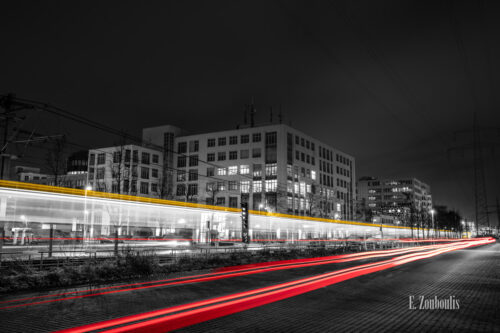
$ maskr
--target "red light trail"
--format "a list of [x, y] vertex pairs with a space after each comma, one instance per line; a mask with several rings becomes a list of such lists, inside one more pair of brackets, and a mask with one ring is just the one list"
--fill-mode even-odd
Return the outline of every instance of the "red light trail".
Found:
[[496, 242], [492, 239], [480, 239], [458, 243], [444, 247], [439, 247], [430, 251], [405, 254], [394, 258], [374, 263], [369, 263], [280, 284], [210, 299], [129, 316], [63, 330], [58, 332], [86, 332], [96, 330], [107, 332], [163, 332], [181, 328], [267, 304], [305, 293], [363, 275], [391, 268], [411, 262], [428, 258], [456, 250], [483, 245]]
[[[204, 282], [234, 277], [273, 271], [306, 267], [354, 261], [422, 251], [453, 246], [449, 244], [442, 244], [438, 245], [431, 245], [401, 249], [393, 249], [377, 251], [373, 251], [349, 254], [315, 258], [297, 259], [270, 262], [221, 268], [212, 273], [152, 281], [142, 282], [90, 289], [54, 294], [44, 295], [25, 298], [1, 301], [0, 304], [12, 303], [56, 297], [60, 298], [51, 299], [19, 304], [9, 305], [0, 308], [2, 310], [13, 308], [51, 303], [55, 302], [96, 296], [154, 288], [183, 284]], [[89, 293], [84, 295], [74, 295], [87, 293]]]

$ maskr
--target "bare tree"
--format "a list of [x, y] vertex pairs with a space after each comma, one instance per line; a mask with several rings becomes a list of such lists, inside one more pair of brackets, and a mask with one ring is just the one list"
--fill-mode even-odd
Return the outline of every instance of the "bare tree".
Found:
[[[207, 185], [206, 189], [207, 195], [205, 199], [206, 204], [210, 204], [215, 205], [215, 202], [216, 196], [220, 191], [218, 190], [217, 183], [213, 182], [209, 183], [207, 183]], [[210, 200], [211, 202], [211, 203], [209, 202]]]
[[53, 141], [46, 156], [46, 162], [52, 176], [54, 176], [54, 185], [58, 186], [60, 182], [60, 176], [64, 174], [65, 169], [66, 157], [65, 151], [66, 145], [66, 140], [65, 136], [61, 136], [53, 140]]

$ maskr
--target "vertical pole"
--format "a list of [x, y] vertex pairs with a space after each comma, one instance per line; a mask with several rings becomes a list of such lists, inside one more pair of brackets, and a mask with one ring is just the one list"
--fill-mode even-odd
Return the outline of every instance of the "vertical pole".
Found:
[[116, 257], [118, 257], [118, 229], [116, 229], [115, 232], [114, 249], [115, 258]]
[[49, 246], [49, 251], [48, 256], [52, 258], [53, 246], [54, 228], [53, 223], [50, 223]]
[[0, 170], [0, 179], [5, 179], [4, 175], [5, 167], [5, 158], [4, 154], [6, 150], [8, 135], [9, 116], [12, 99], [13, 95], [9, 94], [4, 104], [5, 113], [4, 111], [5, 119], [4, 131], [3, 135], [2, 148], [0, 152], [1, 163]]

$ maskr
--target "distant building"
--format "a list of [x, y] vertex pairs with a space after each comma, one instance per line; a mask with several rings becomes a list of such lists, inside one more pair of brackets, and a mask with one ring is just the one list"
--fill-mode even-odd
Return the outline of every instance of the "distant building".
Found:
[[88, 154], [87, 149], [82, 151], [78, 151], [70, 155], [67, 160], [66, 169], [66, 173], [61, 175], [57, 175], [57, 181], [55, 175], [48, 176], [44, 184], [69, 188], [82, 189], [86, 188], [87, 182]]
[[87, 182], [94, 190], [99, 191], [142, 196], [149, 197], [161, 197], [162, 185], [163, 155], [159, 151], [145, 147], [134, 145], [123, 145], [89, 150], [88, 157], [88, 173]]
[[429, 185], [415, 178], [391, 179], [380, 179], [372, 177], [363, 177], [359, 179], [357, 186], [358, 192], [358, 208], [368, 216], [389, 218], [389, 216], [394, 217], [394, 221], [402, 220], [403, 215], [408, 215], [412, 206], [416, 211], [429, 212], [432, 208], [432, 197]]
[[41, 169], [36, 167], [31, 167], [18, 165], [13, 168], [13, 174], [10, 178], [19, 181], [33, 183], [39, 183], [47, 179], [48, 175], [44, 173], [41, 173]]
[[164, 151], [165, 186], [168, 197], [179, 200], [233, 207], [238, 207], [243, 202], [248, 202], [251, 209], [296, 214], [349, 219], [353, 217], [355, 194], [355, 158], [289, 126], [282, 124], [272, 124], [267, 126], [248, 127], [216, 132], [191, 135], [184, 135], [180, 129], [170, 125], [143, 129], [143, 142]]

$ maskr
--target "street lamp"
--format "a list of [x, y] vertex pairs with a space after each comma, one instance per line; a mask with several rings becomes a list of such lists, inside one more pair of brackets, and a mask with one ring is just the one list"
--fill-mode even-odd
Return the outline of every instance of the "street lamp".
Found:
[[435, 210], [433, 209], [430, 210], [432, 224], [433, 234], [434, 239], [435, 237], [435, 233], [434, 218]]
[[[85, 242], [85, 236], [89, 236], [87, 235], [90, 231], [90, 229], [87, 225], [88, 221], [87, 214], [88, 216], [87, 205], [87, 191], [91, 191], [92, 190], [92, 186], [88, 185], [86, 185], [84, 193], [84, 212], [83, 227], [84, 233], [83, 238], [83, 242]], [[87, 232], [84, 231], [87, 230]]]

